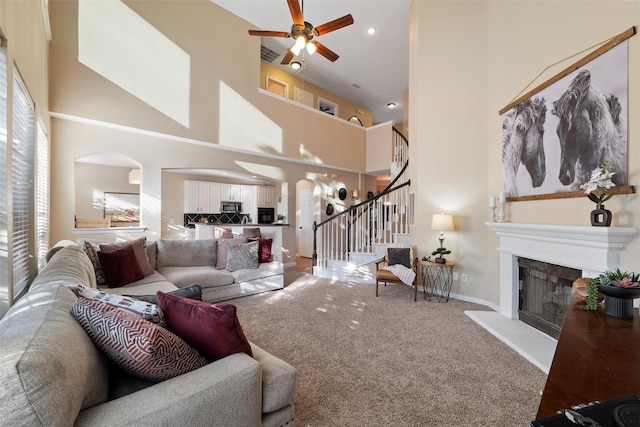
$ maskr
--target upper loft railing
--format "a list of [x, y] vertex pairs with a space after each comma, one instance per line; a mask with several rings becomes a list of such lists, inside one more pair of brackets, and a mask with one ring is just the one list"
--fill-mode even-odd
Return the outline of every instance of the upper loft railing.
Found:
[[394, 177], [382, 192], [319, 223], [314, 223], [313, 256], [313, 266], [328, 267], [332, 261], [350, 261], [352, 254], [375, 254], [376, 244], [383, 245], [395, 242], [396, 235], [408, 233], [411, 206], [409, 192], [410, 181], [407, 176], [408, 160], [408, 140], [394, 127], [392, 133], [392, 151], [391, 172]]

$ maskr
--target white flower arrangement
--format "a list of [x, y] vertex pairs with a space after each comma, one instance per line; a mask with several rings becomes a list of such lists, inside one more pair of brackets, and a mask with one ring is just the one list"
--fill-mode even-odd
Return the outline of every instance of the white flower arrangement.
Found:
[[611, 167], [609, 163], [606, 161], [601, 165], [593, 170], [589, 181], [580, 185], [580, 189], [584, 190], [590, 200], [599, 205], [601, 205], [606, 201], [610, 199], [613, 195], [606, 191], [615, 186], [616, 185], [612, 182], [612, 178], [616, 173]]

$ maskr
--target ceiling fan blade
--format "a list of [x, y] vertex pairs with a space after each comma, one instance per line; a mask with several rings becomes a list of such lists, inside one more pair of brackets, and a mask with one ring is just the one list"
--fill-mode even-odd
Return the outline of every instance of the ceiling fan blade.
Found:
[[323, 56], [332, 62], [335, 62], [339, 57], [340, 56], [319, 42], [315, 41], [314, 43], [315, 43], [317, 49], [316, 52]]
[[287, 1], [293, 21], [294, 25], [303, 25], [304, 27], [304, 21], [302, 13], [299, 2], [299, 0], [287, 0]]
[[281, 64], [285, 65], [289, 64], [295, 55], [289, 48], [286, 53], [281, 62]]
[[319, 36], [339, 29], [354, 23], [353, 16], [349, 14], [342, 17], [326, 23], [316, 27], [315, 28]]
[[272, 31], [252, 30], [248, 30], [249, 35], [256, 36], [278, 37], [287, 38], [291, 36], [288, 32], [278, 31]]

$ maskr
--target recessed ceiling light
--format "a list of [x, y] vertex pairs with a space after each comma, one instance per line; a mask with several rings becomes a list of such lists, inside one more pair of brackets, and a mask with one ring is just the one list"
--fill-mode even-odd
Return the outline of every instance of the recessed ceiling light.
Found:
[[301, 63], [296, 61], [292, 62], [291, 65], [292, 69], [297, 70], [301, 68]]
[[396, 107], [396, 103], [390, 102], [392, 103], [388, 103], [387, 106], [388, 108], [392, 109]]
[[367, 32], [369, 35], [373, 35], [376, 31], [377, 30], [373, 27], [370, 27], [367, 31]]

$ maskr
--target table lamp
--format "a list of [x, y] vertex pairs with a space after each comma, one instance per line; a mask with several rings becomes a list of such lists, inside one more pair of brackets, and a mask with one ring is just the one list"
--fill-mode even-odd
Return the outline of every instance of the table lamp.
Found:
[[443, 231], [447, 231], [454, 230], [453, 217], [452, 215], [442, 213], [440, 214], [434, 214], [432, 218], [431, 229], [436, 230], [440, 230], [440, 233], [438, 239], [440, 243], [440, 247], [443, 247], [444, 240], [444, 235]]

